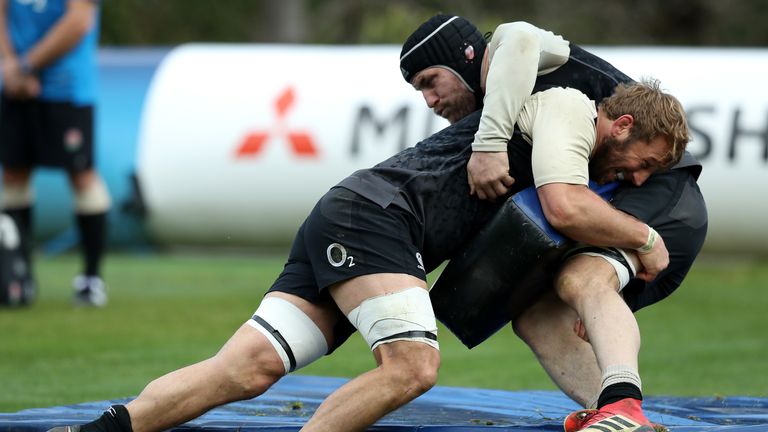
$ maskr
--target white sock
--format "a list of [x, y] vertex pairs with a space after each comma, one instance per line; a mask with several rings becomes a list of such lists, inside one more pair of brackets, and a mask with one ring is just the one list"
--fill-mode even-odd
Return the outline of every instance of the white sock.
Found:
[[606, 368], [602, 376], [602, 384], [601, 391], [611, 385], [624, 382], [633, 384], [642, 392], [642, 385], [638, 370], [626, 365], [611, 365]]

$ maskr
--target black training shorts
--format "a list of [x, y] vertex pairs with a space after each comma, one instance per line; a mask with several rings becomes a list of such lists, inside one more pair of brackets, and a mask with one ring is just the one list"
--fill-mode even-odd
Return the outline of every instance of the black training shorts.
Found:
[[670, 264], [652, 283], [646, 283], [639, 279], [632, 279], [622, 292], [626, 302], [634, 312], [655, 303], [670, 295], [682, 282], [691, 267], [703, 244], [706, 235], [708, 220], [706, 205], [691, 169], [679, 168], [653, 175], [640, 187], [627, 186], [619, 188], [610, 202], [617, 208], [636, 217], [654, 228], [663, 239], [670, 256]]
[[331, 285], [357, 276], [381, 273], [394, 273], [407, 274], [426, 280], [420, 249], [423, 229], [415, 217], [405, 210], [393, 205], [385, 208], [344, 188], [334, 187], [322, 197], [300, 228], [294, 240], [287, 263], [270, 290], [294, 294], [316, 304], [329, 298], [325, 288]]
[[[299, 229], [292, 246], [288, 260], [269, 292], [279, 291], [296, 295], [314, 304], [334, 305], [326, 288], [333, 284], [361, 275], [384, 273], [408, 274], [426, 281], [426, 276], [419, 248], [423, 237], [423, 227], [412, 214], [393, 204], [385, 208], [347, 189], [335, 187], [323, 196]], [[339, 310], [339, 318], [333, 330], [333, 342], [327, 353], [332, 352], [356, 330]]]
[[33, 100], [15, 100], [3, 95], [0, 99], [0, 160], [5, 168], [25, 168], [39, 166], [62, 168], [70, 172], [79, 172], [89, 169], [93, 166], [93, 106], [78, 106], [70, 103]]

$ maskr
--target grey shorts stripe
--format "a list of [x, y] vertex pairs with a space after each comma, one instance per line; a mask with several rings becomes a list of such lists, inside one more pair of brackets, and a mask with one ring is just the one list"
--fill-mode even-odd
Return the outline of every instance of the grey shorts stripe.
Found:
[[437, 337], [435, 333], [431, 332], [423, 331], [418, 331], [414, 330], [396, 334], [376, 340], [373, 345], [386, 341], [394, 339], [399, 339], [406, 338], [410, 339], [421, 338], [431, 339], [429, 340], [437, 341]]

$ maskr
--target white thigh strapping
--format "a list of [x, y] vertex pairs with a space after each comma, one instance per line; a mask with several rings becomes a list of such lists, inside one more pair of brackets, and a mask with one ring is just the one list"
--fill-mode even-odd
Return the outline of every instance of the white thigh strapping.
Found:
[[437, 341], [437, 326], [428, 291], [419, 287], [415, 287], [398, 292], [370, 298], [365, 300], [347, 316], [350, 322], [356, 327], [373, 351], [380, 344], [403, 340], [421, 342], [439, 349], [439, 345]]
[[[637, 272], [632, 261], [625, 250], [618, 248], [612, 248], [604, 253], [592, 251], [576, 252], [571, 256], [580, 255], [586, 255], [590, 256], [601, 257], [613, 266], [618, 280], [617, 292], [621, 292], [623, 289], [635, 275]], [[610, 251], [618, 252], [624, 258], [624, 264], [612, 256], [611, 255]]]
[[285, 367], [285, 372], [288, 373], [310, 364], [327, 353], [328, 349], [327, 341], [318, 326], [299, 308], [285, 299], [274, 297], [265, 297], [248, 324], [266, 336], [281, 358]]

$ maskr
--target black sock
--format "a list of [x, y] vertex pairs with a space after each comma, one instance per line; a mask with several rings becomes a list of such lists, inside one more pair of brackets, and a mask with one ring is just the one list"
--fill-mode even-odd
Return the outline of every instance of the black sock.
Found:
[[598, 399], [597, 409], [599, 409], [608, 404], [610, 404], [626, 398], [631, 398], [643, 401], [642, 393], [636, 385], [624, 382], [617, 383], [607, 386], [601, 393]]
[[84, 276], [99, 276], [101, 261], [104, 253], [106, 240], [106, 213], [98, 213], [85, 215], [81, 214], [77, 214], [77, 222], [81, 238], [81, 249], [83, 254], [85, 267], [84, 272]]
[[27, 262], [31, 264], [32, 234], [32, 206], [27, 206], [25, 207], [10, 209], [4, 209], [3, 213], [7, 214], [15, 223], [19, 232], [22, 249]]
[[127, 409], [122, 405], [113, 405], [97, 419], [89, 423], [80, 426], [80, 432], [132, 432], [131, 420]]

